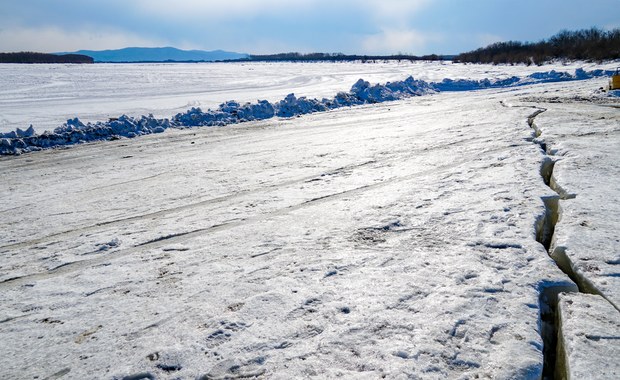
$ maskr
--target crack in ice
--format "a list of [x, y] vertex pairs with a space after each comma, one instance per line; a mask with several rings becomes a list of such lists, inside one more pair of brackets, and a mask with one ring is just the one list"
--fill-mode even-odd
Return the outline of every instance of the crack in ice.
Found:
[[[577, 286], [578, 292], [599, 295], [609, 302], [613, 307], [620, 311], [618, 307], [607, 297], [584, 275], [576, 272], [573, 268], [573, 263], [566, 254], [566, 247], [556, 246], [554, 237], [556, 225], [561, 217], [561, 206], [559, 202], [576, 198], [577, 194], [569, 193], [558, 184], [553, 174], [556, 161], [552, 157], [556, 153], [549, 149], [545, 141], [539, 138], [543, 132], [536, 124], [535, 120], [537, 116], [547, 111], [547, 108], [540, 108], [527, 117], [527, 124], [533, 129], [535, 137], [532, 141], [540, 146], [544, 156], [540, 172], [543, 182], [558, 195], [541, 197], [545, 207], [545, 213], [539, 220], [536, 228], [537, 232], [537, 241], [543, 245], [560, 270], [566, 274]], [[564, 286], [552, 286], [544, 288], [541, 294], [541, 333], [544, 343], [543, 351], [544, 353], [543, 378], [568, 378], [568, 367], [564, 359], [563, 345], [558, 342], [558, 335], [562, 328], [561, 323], [557, 315], [559, 299], [559, 294], [563, 292], [575, 292], [575, 289]]]

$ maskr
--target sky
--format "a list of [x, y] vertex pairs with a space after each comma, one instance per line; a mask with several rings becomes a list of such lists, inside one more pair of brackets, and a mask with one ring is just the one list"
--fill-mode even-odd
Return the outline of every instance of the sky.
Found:
[[253, 54], [264, 54], [295, 51], [304, 53], [317, 52], [355, 54], [457, 54], [500, 41], [539, 41], [565, 29], [574, 30], [592, 27], [611, 29], [620, 27], [620, 0], [313, 0], [0, 0], [0, 51], [70, 52], [82, 49], [99, 50], [138, 46], [145, 47], [171, 46], [183, 49], [214, 50], [218, 49]]

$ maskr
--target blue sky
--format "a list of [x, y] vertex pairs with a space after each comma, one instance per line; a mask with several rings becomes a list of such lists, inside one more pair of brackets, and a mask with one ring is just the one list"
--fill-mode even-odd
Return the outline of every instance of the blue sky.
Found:
[[341, 52], [347, 54], [390, 54], [399, 52], [419, 55], [432, 53], [451, 54], [471, 50], [493, 42], [510, 40], [535, 41], [548, 37], [563, 29], [575, 30], [595, 26], [605, 29], [620, 28], [620, 0], [295, 0], [19, 0], [0, 0], [0, 51], [72, 51], [82, 49], [102, 50], [134, 46], [172, 46], [185, 49], [224, 50], [258, 54], [294, 51], [305, 52]]

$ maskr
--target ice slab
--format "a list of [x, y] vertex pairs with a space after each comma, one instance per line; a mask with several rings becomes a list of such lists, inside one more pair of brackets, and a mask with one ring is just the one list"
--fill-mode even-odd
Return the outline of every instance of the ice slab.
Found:
[[560, 342], [558, 349], [558, 368], [564, 379], [615, 379], [620, 377], [620, 367], [617, 360], [620, 356], [620, 314], [608, 301], [597, 295], [573, 293], [560, 295], [559, 310], [559, 320], [561, 327], [559, 338]]

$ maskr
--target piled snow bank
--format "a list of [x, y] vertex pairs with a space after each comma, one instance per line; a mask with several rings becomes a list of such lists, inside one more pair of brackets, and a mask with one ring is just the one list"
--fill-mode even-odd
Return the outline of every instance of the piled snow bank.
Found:
[[620, 90], [612, 90], [608, 91], [608, 97], [613, 98], [620, 97]]
[[470, 80], [462, 79], [458, 80], [448, 79], [447, 78], [442, 81], [433, 84], [433, 88], [439, 91], [467, 91], [485, 89], [507, 87], [518, 84], [522, 79], [514, 76], [506, 79], [493, 81], [489, 79], [475, 80]]
[[349, 92], [341, 92], [331, 99], [309, 99], [305, 97], [298, 98], [293, 94], [289, 94], [282, 100], [273, 104], [265, 100], [260, 100], [256, 103], [241, 104], [233, 100], [223, 103], [215, 110], [203, 111], [199, 108], [192, 108], [184, 113], [179, 113], [171, 119], [156, 119], [152, 115], [135, 118], [124, 115], [111, 121], [84, 124], [77, 118], [68, 120], [65, 124], [57, 128], [52, 132], [47, 132], [36, 136], [32, 127], [25, 131], [20, 130], [0, 135], [0, 155], [14, 155], [48, 148], [64, 146], [93, 141], [110, 140], [122, 137], [132, 138], [137, 136], [162, 132], [169, 128], [185, 128], [201, 126], [222, 126], [250, 121], [268, 119], [274, 117], [290, 117], [344, 107], [365, 104], [377, 103], [427, 94], [436, 91], [427, 83], [410, 77], [405, 80], [391, 83], [370, 85], [370, 83], [361, 79], [356, 82]]
[[101, 122], [84, 124], [77, 118], [71, 119], [61, 126], [57, 128], [52, 132], [45, 132], [39, 135], [34, 134], [32, 126], [25, 131], [18, 129], [16, 131], [0, 135], [0, 154], [6, 155], [13, 154], [19, 154], [48, 148], [64, 146], [94, 141], [109, 140], [124, 137], [132, 138], [137, 136], [163, 132], [170, 127], [170, 122], [166, 119], [156, 119], [151, 115], [134, 118], [123, 115], [117, 119], [113, 119], [107, 122]]
[[329, 109], [324, 103], [325, 99], [322, 101], [315, 99], [307, 99], [306, 97], [296, 98], [292, 92], [275, 105], [277, 110], [276, 116], [281, 117], [293, 117], [299, 115], [325, 111]]
[[35, 133], [34, 129], [32, 125], [30, 125], [30, 127], [26, 130], [25, 131], [20, 128], [18, 128], [14, 131], [9, 132], [4, 134], [0, 133], [0, 138], [17, 138], [30, 137], [34, 135]]
[[205, 113], [199, 108], [192, 108], [186, 112], [177, 114], [173, 118], [173, 127], [180, 127], [211, 126], [222, 126], [242, 122], [272, 118], [275, 114], [275, 106], [265, 100], [260, 100], [255, 104], [248, 103], [241, 105], [235, 101], [228, 101], [221, 104], [217, 110], [209, 110]]
[[446, 79], [440, 82], [432, 83], [432, 88], [437, 91], [466, 91], [496, 88], [501, 88], [526, 85], [540, 83], [548, 83], [577, 80], [583, 80], [605, 76], [610, 76], [615, 72], [611, 71], [600, 70], [586, 71], [580, 68], [576, 70], [574, 75], [566, 72], [560, 72], [553, 70], [545, 72], [534, 73], [522, 78], [515, 76], [503, 79], [493, 80], [489, 79], [475, 80], [470, 80], [462, 79], [458, 80]]
[[354, 84], [349, 92], [341, 92], [331, 99], [310, 99], [289, 94], [284, 99], [274, 103], [261, 99], [256, 103], [241, 104], [233, 100], [223, 103], [215, 110], [203, 111], [199, 108], [192, 108], [184, 113], [179, 113], [171, 119], [156, 119], [152, 115], [135, 118], [124, 115], [109, 121], [83, 124], [78, 118], [71, 119], [53, 131], [36, 135], [32, 126], [25, 131], [20, 129], [0, 135], [0, 155], [14, 155], [49, 148], [72, 145], [87, 142], [116, 139], [122, 137], [132, 138], [137, 136], [163, 132], [169, 128], [184, 128], [202, 126], [222, 126], [250, 121], [268, 119], [274, 117], [291, 117], [344, 107], [385, 102], [442, 91], [467, 91], [492, 88], [501, 88], [528, 84], [587, 79], [600, 76], [611, 75], [610, 71], [596, 70], [588, 72], [578, 68], [574, 75], [564, 72], [551, 71], [532, 74], [523, 78], [514, 76], [506, 79], [492, 80], [445, 79], [440, 82], [431, 83], [409, 77], [405, 80], [372, 85], [361, 78]]
[[372, 85], [368, 82], [360, 79], [354, 84], [349, 92], [340, 92], [334, 98], [321, 100], [302, 97], [297, 98], [293, 93], [289, 94], [283, 99], [273, 104], [265, 100], [259, 100], [257, 104], [248, 103], [241, 105], [235, 101], [229, 101], [220, 105], [218, 109], [204, 112], [199, 108], [193, 108], [184, 113], [179, 113], [172, 118], [172, 125], [177, 128], [199, 126], [221, 126], [249, 121], [267, 119], [275, 116], [280, 117], [290, 117], [317, 112], [321, 112], [342, 107], [376, 103], [400, 99], [407, 97], [424, 95], [435, 91], [427, 82], [415, 80], [412, 76], [403, 81], [389, 82], [384, 85], [378, 84]]

